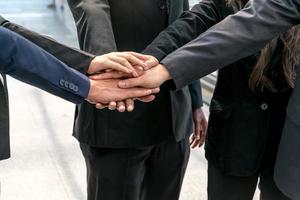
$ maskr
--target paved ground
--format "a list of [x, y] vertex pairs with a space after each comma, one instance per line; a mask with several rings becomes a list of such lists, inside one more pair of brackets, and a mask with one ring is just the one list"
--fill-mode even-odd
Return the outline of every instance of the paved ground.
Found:
[[[11, 130], [12, 158], [6, 161], [0, 163], [1, 196], [0, 200], [81, 200], [85, 199], [85, 171], [84, 162], [78, 147], [78, 143], [71, 135], [74, 109], [73, 105], [39, 90], [21, 83], [10, 78], [9, 80], [11, 119]], [[73, 22], [67, 8], [63, 13], [59, 8], [55, 11], [46, 8], [48, 1], [44, 0], [9, 0], [11, 1], [0, 0], [0, 13], [12, 21], [41, 33], [49, 35], [62, 42], [72, 46], [77, 46], [77, 41]], [[192, 151], [191, 158], [183, 188], [181, 200], [206, 200], [206, 164], [202, 150]]]

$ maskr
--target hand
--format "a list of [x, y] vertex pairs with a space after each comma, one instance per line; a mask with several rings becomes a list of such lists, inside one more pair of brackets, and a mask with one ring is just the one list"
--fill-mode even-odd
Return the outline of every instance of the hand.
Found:
[[199, 148], [204, 144], [206, 136], [207, 128], [207, 121], [205, 116], [201, 108], [200, 108], [193, 110], [194, 131], [195, 132], [191, 135], [190, 142], [191, 147], [194, 148], [198, 146]]
[[[96, 106], [97, 109], [102, 109], [107, 108], [111, 110], [115, 110], [116, 109], [120, 112], [124, 112], [127, 110], [128, 112], [132, 112], [134, 108], [134, 100], [139, 100], [143, 102], [150, 102], [154, 100], [156, 96], [152, 95], [147, 96], [134, 99], [127, 99], [126, 101], [122, 101], [116, 102], [115, 101], [108, 103], [110, 104], [105, 104], [97, 103]], [[138, 75], [139, 76], [143, 75], [145, 70], [149, 69], [159, 64], [159, 61], [154, 57], [149, 55], [145, 55], [133, 52], [125, 52], [145, 62], [146, 67], [143, 68], [140, 66], [135, 65], [134, 67]], [[102, 73], [98, 73], [91, 76], [90, 77], [91, 79], [96, 80], [116, 79], [125, 78], [132, 78], [133, 76], [132, 74], [128, 74], [127, 72], [118, 71], [109, 69]]]
[[[110, 102], [110, 103], [105, 105], [100, 103], [97, 103], [96, 106], [97, 109], [102, 109], [107, 108], [110, 110], [116, 110], [116, 109], [120, 112], [126, 112], [124, 111], [132, 112], [134, 109], [134, 101], [137, 100], [147, 103], [152, 101], [156, 98], [155, 97], [154, 95], [150, 95], [148, 96], [132, 99], [128, 99], [125, 101], [114, 102]], [[91, 75], [89, 79], [98, 80], [117, 79], [131, 78], [133, 77], [132, 74], [128, 74], [123, 72], [107, 70], [109, 71], [107, 72]], [[144, 75], [144, 69], [140, 69], [136, 68], [136, 70], [139, 76], [141, 76], [143, 73]]]
[[107, 104], [113, 101], [122, 101], [127, 99], [143, 97], [154, 94], [159, 92], [159, 88], [151, 89], [136, 88], [124, 89], [119, 88], [118, 85], [119, 79], [115, 79], [101, 80], [96, 81], [90, 79], [90, 90], [87, 99], [89, 102], [94, 103]]
[[145, 61], [146, 57], [144, 55], [132, 52], [117, 52], [115, 53], [111, 53], [100, 56], [96, 56], [91, 62], [87, 72], [89, 74], [94, 74], [109, 69], [122, 72], [129, 74], [133, 74], [134, 77], [137, 77], [138, 75], [135, 70], [134, 66], [139, 66], [143, 68], [143, 70], [146, 66]]
[[154, 56], [142, 54], [134, 52], [125, 52], [128, 53], [137, 58], [144, 61], [145, 64], [144, 69], [144, 70], [148, 70], [152, 68], [153, 67], [157, 66], [159, 63], [159, 61]]
[[164, 82], [170, 79], [171, 79], [171, 77], [167, 69], [163, 65], [159, 64], [151, 69], [144, 72], [144, 74], [138, 77], [134, 78], [130, 78], [125, 80], [121, 80], [118, 85], [121, 88], [130, 88], [134, 87], [153, 88], [157, 88], [161, 86]]
[[155, 100], [155, 96], [153, 95], [149, 95], [147, 96], [134, 99], [126, 99], [126, 101], [110, 102], [110, 103], [105, 105], [100, 103], [97, 103], [96, 106], [97, 109], [101, 109], [108, 108], [110, 110], [118, 110], [118, 112], [126, 112], [124, 111], [132, 112], [134, 109], [134, 102], [135, 100], [139, 100], [139, 101], [147, 103], [152, 101]]
[[[112, 70], [106, 70], [105, 72], [94, 74], [88, 77], [93, 80], [99, 80], [116, 79], [124, 79], [133, 78], [135, 77], [131, 74], [126, 73], [118, 71]], [[135, 70], [138, 76], [140, 76], [144, 74], [145, 72], [143, 69], [135, 68]]]

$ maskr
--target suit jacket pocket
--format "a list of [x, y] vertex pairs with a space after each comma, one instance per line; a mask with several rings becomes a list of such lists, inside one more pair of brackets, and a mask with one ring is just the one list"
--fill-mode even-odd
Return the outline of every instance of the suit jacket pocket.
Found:
[[217, 100], [213, 98], [210, 105], [210, 114], [222, 119], [228, 119], [230, 116], [232, 112], [232, 106], [231, 104], [220, 101]]

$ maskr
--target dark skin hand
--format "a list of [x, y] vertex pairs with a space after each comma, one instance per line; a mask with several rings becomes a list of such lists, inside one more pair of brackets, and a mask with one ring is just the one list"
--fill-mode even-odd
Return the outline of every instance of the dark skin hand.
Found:
[[191, 135], [190, 140], [190, 144], [193, 149], [197, 147], [199, 147], [199, 148], [204, 144], [206, 136], [207, 128], [207, 121], [205, 116], [201, 108], [198, 108], [193, 110], [193, 115], [194, 129], [194, 133]]

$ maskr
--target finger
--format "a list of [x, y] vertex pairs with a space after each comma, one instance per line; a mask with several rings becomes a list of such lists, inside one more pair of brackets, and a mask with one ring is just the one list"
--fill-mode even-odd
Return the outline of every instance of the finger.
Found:
[[192, 148], [194, 149], [195, 148], [198, 146], [199, 141], [196, 137], [191, 147]]
[[199, 125], [196, 125], [195, 130], [195, 134], [196, 140], [200, 140], [201, 138], [201, 125], [197, 124]]
[[151, 56], [142, 54], [141, 53], [133, 52], [125, 52], [132, 55], [141, 60], [145, 61], [149, 60]]
[[145, 66], [146, 64], [145, 70], [148, 70], [155, 66], [156, 66], [160, 63], [159, 62], [155, 57], [151, 57], [149, 60], [145, 61]]
[[119, 101], [118, 103], [117, 101], [117, 110], [120, 112], [124, 112], [126, 110], [125, 103], [123, 101]]
[[138, 98], [139, 101], [146, 103], [150, 102], [154, 100], [155, 100], [155, 95], [149, 95], [149, 96]]
[[190, 146], [191, 145], [194, 143], [195, 138], [193, 133], [192, 133], [189, 139]]
[[116, 71], [119, 71], [130, 74], [135, 72], [135, 70], [131, 64], [127, 61], [126, 60], [126, 59], [115, 56], [112, 56], [108, 61], [106, 65], [107, 65], [107, 68], [112, 69]]
[[110, 102], [108, 106], [108, 109], [111, 110], [115, 110], [117, 107], [117, 103], [113, 101], [114, 102]]
[[145, 89], [136, 88], [132, 88], [124, 90], [123, 94], [121, 95], [125, 97], [124, 99], [138, 98], [141, 97], [147, 96], [152, 94], [152, 90], [150, 89]]
[[99, 109], [103, 109], [107, 107], [108, 106], [100, 103], [96, 103], [96, 108]]
[[125, 88], [141, 87], [143, 86], [143, 79], [140, 77], [136, 78], [131, 78], [124, 80], [120, 81], [118, 84], [119, 87], [122, 88], [127, 89]]
[[160, 92], [160, 88], [156, 88], [152, 89], [152, 94], [156, 94]]
[[[112, 56], [110, 61], [110, 63], [112, 59], [112, 61], [116, 61], [111, 63], [117, 64], [118, 67], [122, 66], [122, 68], [130, 69], [131, 72], [129, 73], [132, 73], [134, 77], [137, 77], [138, 75], [136, 71], [133, 66], [134, 65], [131, 65], [129, 61], [125, 58], [121, 56]], [[119, 70], [116, 71], [120, 71], [124, 72], [125, 71]]]
[[95, 74], [88, 77], [94, 80], [100, 80], [113, 79], [126, 78], [130, 76], [130, 75], [127, 74], [122, 72], [121, 73], [116, 71], [114, 71], [110, 72], [97, 74]]
[[207, 122], [205, 118], [204, 121], [202, 123], [201, 137], [200, 141], [199, 146], [200, 148], [205, 142], [207, 130]]
[[134, 109], [134, 100], [132, 99], [127, 99], [126, 102], [126, 107], [128, 112], [132, 112]]
[[128, 61], [133, 65], [138, 65], [142, 67], [144, 70], [144, 66], [145, 68], [146, 66], [143, 60], [140, 59], [136, 57], [131, 54], [127, 53], [123, 53], [125, 54], [120, 54], [119, 56], [124, 58]]
[[192, 145], [192, 148], [194, 148], [198, 146], [199, 144], [199, 142], [201, 138], [200, 133], [201, 135], [201, 127], [199, 122], [197, 123], [195, 123], [194, 139], [194, 141]]
[[205, 142], [205, 134], [202, 130], [201, 135], [201, 139], [199, 141], [198, 147], [200, 148]]
[[144, 73], [144, 67], [143, 67], [139, 65], [134, 65], [136, 66], [133, 66], [138, 73], [139, 75]]
[[197, 147], [198, 143], [198, 139], [197, 141], [196, 137], [194, 133], [192, 139], [191, 137], [190, 145], [193, 150], [195, 147]]

